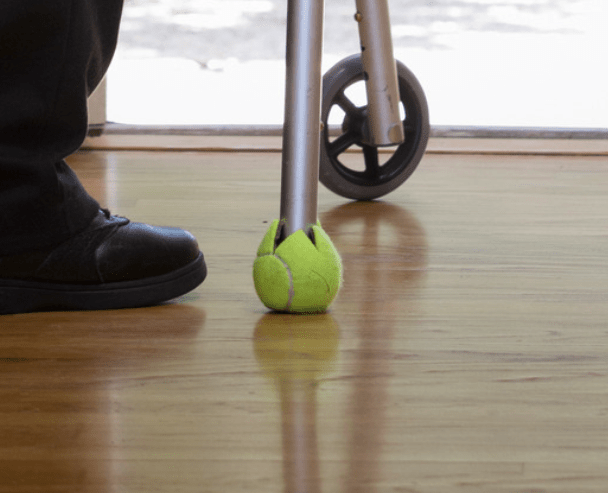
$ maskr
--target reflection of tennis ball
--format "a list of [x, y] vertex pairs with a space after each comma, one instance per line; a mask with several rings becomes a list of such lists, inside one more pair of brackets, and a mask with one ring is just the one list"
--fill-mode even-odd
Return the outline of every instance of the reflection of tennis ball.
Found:
[[325, 375], [334, 369], [339, 347], [339, 326], [330, 314], [301, 315], [296, 317], [286, 314], [268, 313], [259, 320], [254, 331], [254, 349], [257, 360], [266, 374], [278, 380], [299, 380], [312, 381]]
[[329, 237], [323, 230], [320, 223], [312, 227], [314, 242], [301, 230], [295, 232], [275, 247], [280, 222], [275, 220], [266, 234], [258, 250], [253, 271], [254, 282], [258, 296], [267, 307], [277, 311], [293, 313], [315, 313], [324, 312], [334, 299], [341, 285], [342, 277], [342, 263], [339, 255]]

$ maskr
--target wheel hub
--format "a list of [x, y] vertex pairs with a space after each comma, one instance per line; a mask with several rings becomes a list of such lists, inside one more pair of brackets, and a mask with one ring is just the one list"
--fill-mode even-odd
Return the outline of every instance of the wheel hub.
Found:
[[369, 126], [368, 112], [367, 107], [361, 107], [357, 112], [348, 114], [345, 115], [342, 126], [342, 130], [344, 134], [352, 134], [356, 139], [356, 145], [360, 146], [365, 145], [373, 145], [371, 141], [371, 134]]

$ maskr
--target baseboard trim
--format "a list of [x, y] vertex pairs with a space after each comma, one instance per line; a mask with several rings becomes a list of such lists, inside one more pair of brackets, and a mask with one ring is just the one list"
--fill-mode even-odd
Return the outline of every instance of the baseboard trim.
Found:
[[[107, 124], [103, 129], [96, 127], [83, 144], [83, 150], [165, 151], [208, 152], [282, 152], [282, 126], [192, 126], [174, 127]], [[542, 155], [565, 155], [608, 156], [608, 129], [513, 128], [503, 127], [433, 127], [427, 148], [427, 153]], [[380, 151], [389, 153], [393, 151], [389, 148]]]

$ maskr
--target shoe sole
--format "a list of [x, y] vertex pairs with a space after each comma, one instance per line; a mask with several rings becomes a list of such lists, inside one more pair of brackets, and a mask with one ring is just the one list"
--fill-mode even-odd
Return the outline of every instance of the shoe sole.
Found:
[[133, 281], [118, 282], [96, 285], [80, 285], [18, 280], [0, 280], [0, 315], [22, 313], [48, 311], [75, 311], [132, 308], [156, 305], [183, 295], [193, 290], [205, 280], [207, 272], [203, 254], [199, 253], [198, 258], [186, 266], [165, 275]]

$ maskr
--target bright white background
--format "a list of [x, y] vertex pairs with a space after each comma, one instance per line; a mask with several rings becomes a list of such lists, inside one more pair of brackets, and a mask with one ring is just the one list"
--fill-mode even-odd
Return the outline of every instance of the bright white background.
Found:
[[[427, 95], [433, 125], [516, 126], [537, 127], [608, 128], [608, 0], [389, 0], [396, 56], [417, 75]], [[118, 51], [108, 77], [108, 120], [120, 123], [162, 125], [217, 124], [279, 124], [283, 122], [284, 60], [286, 0], [127, 0]], [[356, 52], [358, 45], [357, 27], [353, 19], [355, 1], [326, 0], [326, 11], [324, 68], [328, 68], [342, 58]]]

